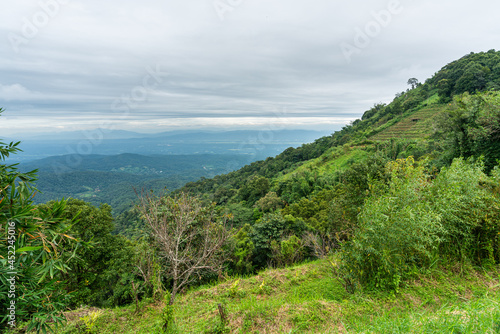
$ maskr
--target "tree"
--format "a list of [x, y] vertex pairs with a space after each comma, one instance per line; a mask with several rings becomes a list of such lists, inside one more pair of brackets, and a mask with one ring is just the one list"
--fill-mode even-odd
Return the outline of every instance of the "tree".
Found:
[[[0, 164], [0, 306], [2, 310], [6, 311], [10, 308], [9, 314], [3, 314], [0, 323], [0, 332], [6, 327], [24, 321], [29, 322], [27, 331], [35, 330], [45, 332], [51, 330], [50, 323], [59, 324], [66, 319], [61, 315], [67, 304], [67, 296], [63, 291], [64, 282], [61, 281], [61, 274], [68, 271], [68, 260], [73, 257], [74, 253], [66, 257], [63, 251], [65, 245], [69, 243], [75, 243], [75, 239], [66, 233], [74, 222], [63, 217], [66, 201], [54, 202], [42, 210], [35, 207], [32, 201], [37, 189], [32, 185], [36, 179], [36, 171], [22, 173], [17, 170], [16, 165]], [[0, 162], [4, 161], [11, 154], [17, 154], [19, 142], [7, 144], [0, 142]]]
[[157, 196], [153, 194], [147, 194], [143, 193], [139, 201], [138, 208], [143, 216], [151, 236], [159, 250], [159, 255], [163, 262], [165, 272], [172, 281], [171, 293], [169, 305], [174, 303], [177, 293], [184, 287], [194, 281], [197, 276], [207, 272], [219, 272], [226, 260], [223, 247], [231, 234], [225, 227], [226, 217], [217, 217], [214, 204], [204, 208], [199, 199], [184, 193], [180, 193], [172, 197]]
[[449, 162], [454, 157], [469, 157], [474, 156], [475, 158], [484, 157], [486, 172], [488, 172], [497, 164], [497, 160], [500, 159], [500, 93], [496, 92], [484, 92], [473, 95], [466, 93], [459, 96], [455, 96], [453, 102], [449, 108], [439, 121], [436, 133], [436, 137], [444, 141]]
[[409, 86], [410, 84], [412, 89], [416, 88], [419, 84], [419, 83], [418, 79], [414, 78], [410, 78], [407, 83]]
[[269, 192], [263, 197], [258, 200], [254, 206], [264, 213], [271, 212], [279, 209], [283, 207], [284, 206], [284, 202], [280, 197], [279, 198], [275, 192]]
[[239, 195], [241, 199], [252, 205], [258, 200], [267, 194], [269, 190], [270, 186], [269, 180], [265, 177], [254, 175], [247, 180], [247, 183], [242, 186], [239, 191]]
[[471, 61], [465, 68], [463, 73], [461, 77], [456, 81], [455, 90], [455, 94], [460, 94], [466, 92], [468, 92], [472, 94], [485, 88], [487, 84], [487, 78], [490, 72], [491, 72], [489, 68], [473, 61]]
[[[92, 242], [92, 249], [79, 249], [75, 258], [69, 266], [71, 270], [64, 274], [65, 286], [66, 291], [72, 295], [71, 306], [85, 305], [102, 307], [107, 306], [117, 306], [130, 300], [130, 282], [134, 277], [130, 274], [133, 270], [134, 252], [132, 242], [119, 235], [110, 234], [114, 228], [111, 207], [107, 204], [101, 204], [99, 208], [79, 199], [68, 199], [63, 216], [68, 219], [78, 216], [78, 222], [73, 225], [69, 231], [77, 239], [86, 242]], [[50, 206], [53, 202], [37, 206], [43, 208]]]

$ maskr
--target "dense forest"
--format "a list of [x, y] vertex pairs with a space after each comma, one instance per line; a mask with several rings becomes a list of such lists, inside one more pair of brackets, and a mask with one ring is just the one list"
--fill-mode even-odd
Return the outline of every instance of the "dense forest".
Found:
[[[95, 206], [81, 199], [58, 199], [39, 204], [34, 203], [36, 174], [5, 163], [0, 165], [1, 273], [2, 286], [1, 303], [3, 310], [9, 307], [10, 272], [15, 268], [16, 291], [16, 322], [35, 330], [48, 331], [64, 321], [61, 311], [83, 305], [105, 308], [135, 303], [147, 299], [166, 301], [159, 332], [168, 332], [175, 315], [175, 299], [190, 287], [216, 281], [225, 276], [248, 276], [268, 267], [278, 268], [335, 254], [340, 261], [334, 268], [347, 294], [363, 289], [397, 291], [409, 279], [433, 266], [467, 263], [478, 268], [494, 267], [500, 260], [500, 51], [469, 54], [447, 65], [422, 84], [415, 77], [408, 80], [409, 89], [397, 94], [391, 104], [375, 104], [358, 119], [337, 132], [300, 147], [287, 149], [277, 156], [252, 163], [232, 172], [188, 183], [171, 193], [139, 191], [136, 206], [114, 217], [110, 204]], [[18, 143], [5, 143], [0, 146], [1, 161], [18, 152]], [[94, 171], [102, 176], [96, 182], [112, 188], [113, 180], [105, 171]], [[115, 196], [124, 196], [118, 182]], [[5, 315], [1, 326], [8, 327], [9, 318]]]
[[219, 174], [228, 172], [246, 164], [248, 158], [244, 155], [213, 154], [183, 155], [161, 155], [149, 156], [134, 154], [106, 155], [68, 155], [56, 156], [20, 164], [19, 169], [26, 172], [36, 169], [38, 178], [36, 185], [38, 192], [34, 200], [37, 204], [68, 197], [82, 199], [98, 207], [102, 203], [110, 204], [113, 209], [113, 214], [117, 215], [132, 207], [132, 202], [137, 198], [133, 189], [173, 190], [181, 187], [188, 182], [202, 178], [209, 178]]

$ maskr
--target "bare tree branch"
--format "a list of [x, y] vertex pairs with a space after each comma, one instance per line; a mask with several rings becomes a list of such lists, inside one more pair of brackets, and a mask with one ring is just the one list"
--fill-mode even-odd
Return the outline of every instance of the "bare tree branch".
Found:
[[150, 230], [151, 236], [158, 246], [166, 273], [172, 278], [173, 282], [170, 304], [174, 303], [176, 295], [182, 288], [190, 283], [204, 271], [220, 271], [225, 260], [223, 253], [223, 246], [231, 233], [225, 227], [226, 219], [217, 217], [214, 205], [203, 207], [198, 198], [182, 193], [173, 197], [159, 197], [152, 194], [143, 192], [140, 197], [138, 207]]

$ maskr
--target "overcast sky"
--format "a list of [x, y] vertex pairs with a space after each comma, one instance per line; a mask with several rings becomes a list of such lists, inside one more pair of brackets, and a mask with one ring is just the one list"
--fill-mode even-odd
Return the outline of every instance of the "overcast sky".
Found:
[[390, 102], [396, 93], [405, 90], [410, 76], [424, 81], [446, 64], [468, 53], [500, 48], [500, 2], [491, 0], [464, 1], [460, 0], [358, 0], [350, 1], [318, 0], [104, 0], [1, 0], [0, 21], [0, 106], [6, 110], [0, 118], [0, 137], [17, 133], [79, 130], [101, 127], [147, 132], [200, 128], [257, 129], [265, 127], [334, 130], [355, 119], [377, 102]]

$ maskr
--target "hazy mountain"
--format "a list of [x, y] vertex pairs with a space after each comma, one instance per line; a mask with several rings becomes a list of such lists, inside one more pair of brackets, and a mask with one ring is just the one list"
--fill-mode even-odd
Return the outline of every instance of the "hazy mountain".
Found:
[[23, 140], [20, 146], [25, 153], [13, 156], [10, 162], [25, 162], [52, 156], [77, 154], [78, 155], [87, 155], [91, 154], [110, 155], [129, 153], [148, 155], [158, 154], [163, 155], [221, 154], [242, 154], [248, 157], [248, 162], [276, 155], [289, 147], [297, 147], [305, 143], [311, 142], [327, 133], [322, 132], [303, 130], [257, 131], [252, 130], [221, 132], [193, 132], [189, 133], [171, 132], [156, 134], [143, 134], [119, 130], [108, 132], [97, 130], [87, 132], [75, 132], [57, 133], [49, 135], [44, 135]]

